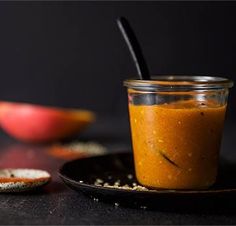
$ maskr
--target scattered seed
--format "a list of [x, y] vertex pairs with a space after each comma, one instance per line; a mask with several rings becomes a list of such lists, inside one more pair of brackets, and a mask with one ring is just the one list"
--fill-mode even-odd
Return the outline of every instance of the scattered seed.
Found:
[[120, 185], [120, 181], [116, 181], [114, 184], [114, 186], [119, 186]]
[[133, 175], [132, 174], [128, 174], [127, 177], [129, 179], [133, 179]]
[[104, 181], [101, 179], [99, 178], [98, 177], [94, 183], [94, 185], [99, 186], [101, 186]]

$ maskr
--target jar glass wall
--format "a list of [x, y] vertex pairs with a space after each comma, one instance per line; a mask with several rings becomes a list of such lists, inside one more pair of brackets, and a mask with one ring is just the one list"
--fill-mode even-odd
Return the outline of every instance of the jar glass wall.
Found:
[[204, 76], [155, 76], [150, 81], [144, 80], [126, 80], [124, 83], [128, 90], [129, 110], [132, 142], [135, 165], [136, 176], [138, 180], [142, 185], [153, 188], [180, 189], [203, 189], [210, 186], [215, 182], [217, 173], [219, 152], [223, 128], [229, 89], [233, 85], [232, 81], [225, 78]]

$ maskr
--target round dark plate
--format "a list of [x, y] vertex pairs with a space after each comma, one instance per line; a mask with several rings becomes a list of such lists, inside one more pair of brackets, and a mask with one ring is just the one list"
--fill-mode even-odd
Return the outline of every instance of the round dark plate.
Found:
[[136, 177], [130, 178], [130, 175], [135, 175], [134, 171], [132, 153], [120, 153], [80, 159], [68, 162], [63, 165], [59, 171], [59, 175], [64, 182], [71, 188], [79, 192], [81, 192], [97, 200], [114, 203], [116, 205], [121, 205], [145, 208], [148, 207], [157, 207], [170, 210], [172, 209], [193, 208], [215, 208], [218, 206], [229, 209], [229, 207], [236, 208], [236, 175], [236, 167], [235, 165], [224, 162], [220, 165], [219, 173], [216, 184], [210, 188], [205, 190], [155, 190], [141, 191], [121, 189], [98, 186], [94, 184], [98, 178], [112, 185], [119, 179], [121, 185], [137, 183]]

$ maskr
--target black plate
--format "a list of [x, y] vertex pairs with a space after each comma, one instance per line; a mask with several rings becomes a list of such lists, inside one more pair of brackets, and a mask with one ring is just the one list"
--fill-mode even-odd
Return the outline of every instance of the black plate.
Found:
[[195, 208], [202, 209], [206, 208], [208, 209], [212, 208], [215, 209], [218, 205], [225, 210], [231, 208], [236, 208], [236, 175], [236, 167], [233, 165], [225, 162], [220, 166], [219, 175], [216, 184], [209, 189], [203, 190], [169, 190], [143, 191], [127, 190], [93, 185], [97, 178], [99, 178], [110, 184], [114, 184], [115, 181], [120, 180], [122, 185], [127, 184], [137, 183], [135, 177], [131, 179], [129, 178], [129, 174], [134, 175], [133, 160], [131, 153], [120, 153], [80, 159], [65, 163], [59, 171], [59, 175], [66, 184], [73, 189], [88, 195], [96, 200], [98, 199], [107, 202], [111, 202], [117, 205], [129, 206], [145, 208], [156, 207], [169, 210], [173, 209], [176, 210], [176, 205], [178, 210], [183, 209]]

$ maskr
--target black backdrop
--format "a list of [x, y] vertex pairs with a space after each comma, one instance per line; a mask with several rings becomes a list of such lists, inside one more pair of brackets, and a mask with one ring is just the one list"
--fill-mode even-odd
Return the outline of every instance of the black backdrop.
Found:
[[[236, 3], [231, 2], [96, 2], [0, 2], [0, 99], [7, 100], [31, 102], [41, 104], [68, 107], [79, 107], [88, 108], [101, 114], [120, 115], [126, 114], [126, 93], [121, 81], [136, 74], [135, 70], [126, 47], [116, 25], [115, 20], [117, 16], [122, 15], [129, 19], [136, 32], [141, 43], [152, 74], [201, 74], [226, 76], [232, 79], [236, 78]], [[232, 89], [230, 100], [230, 108], [229, 117], [233, 118], [236, 111], [234, 103], [236, 99], [236, 89]]]

